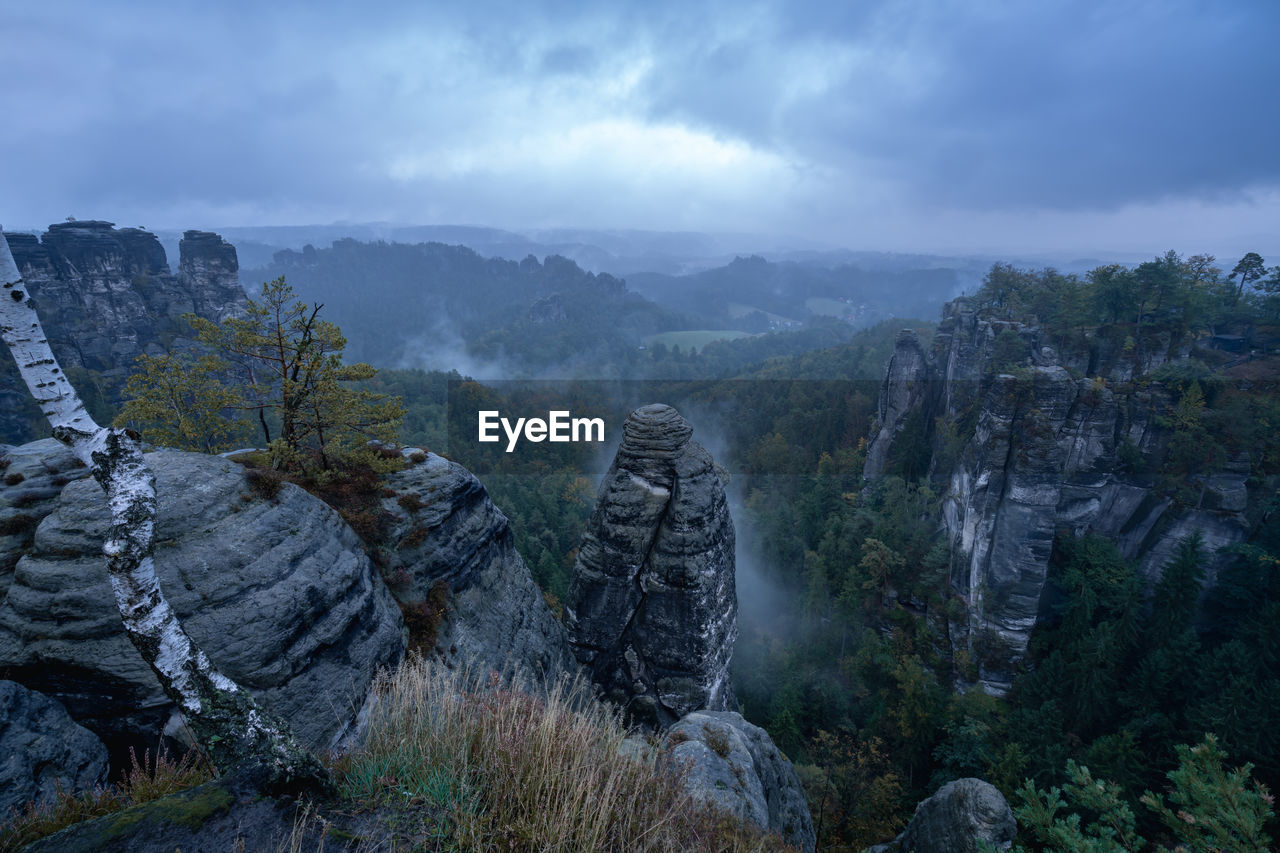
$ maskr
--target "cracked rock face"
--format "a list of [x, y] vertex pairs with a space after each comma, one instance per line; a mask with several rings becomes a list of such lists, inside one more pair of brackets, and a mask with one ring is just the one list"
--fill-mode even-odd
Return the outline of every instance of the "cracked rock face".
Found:
[[[1197, 507], [1180, 507], [1154, 487], [1152, 479], [1131, 473], [1120, 457], [1126, 448], [1157, 465], [1172, 434], [1159, 417], [1173, 406], [1171, 392], [1147, 376], [1154, 367], [1190, 354], [1172, 346], [1167, 334], [1132, 354], [1095, 338], [1089, 347], [1054, 347], [1041, 327], [982, 315], [962, 297], [944, 306], [942, 321], [927, 354], [910, 333], [900, 336], [881, 391], [876, 432], [868, 451], [864, 474], [874, 478], [888, 470], [907, 417], [920, 416], [925, 424], [950, 422], [964, 446], [957, 455], [934, 431], [929, 472], [936, 486], [947, 490], [941, 515], [950, 539], [954, 587], [967, 600], [968, 626], [965, 639], [978, 664], [977, 680], [988, 693], [1003, 694], [1011, 685], [1045, 603], [1050, 559], [1056, 535], [1096, 533], [1110, 539], [1153, 585], [1183, 537], [1198, 531], [1205, 541], [1207, 586], [1230, 558], [1219, 550], [1247, 538], [1250, 464], [1247, 452], [1199, 478], [1201, 493]], [[996, 365], [996, 340], [1011, 333], [1024, 345], [1025, 355], [1018, 364]]]
[[928, 372], [925, 354], [914, 331], [904, 328], [899, 334], [879, 394], [877, 408], [878, 428], [868, 447], [864, 470], [866, 478], [874, 478], [884, 474], [890, 449], [911, 410], [920, 405], [927, 388]]
[[[273, 499], [254, 494], [241, 467], [221, 458], [166, 450], [145, 456], [156, 476], [158, 505], [154, 560], [162, 590], [188, 632], [221, 671], [251, 691], [267, 709], [285, 718], [305, 743], [325, 748], [350, 733], [378, 668], [399, 662], [404, 649], [400, 614], [353, 531], [323, 502], [289, 483]], [[114, 747], [141, 736], [150, 746], [173, 709], [152, 673], [124, 633], [100, 549], [110, 516], [102, 490], [89, 478], [67, 484], [37, 531], [31, 551], [20, 559], [0, 611], [0, 665], [11, 678], [60, 700], [76, 720]]]
[[648, 405], [633, 411], [624, 424], [622, 442], [600, 488], [596, 505], [581, 544], [566, 599], [566, 621], [573, 650], [608, 699], [623, 707], [639, 723], [665, 727], [693, 710], [727, 710], [734, 706], [728, 667], [737, 630], [734, 576], [734, 531], [721, 478], [709, 453], [692, 439], [693, 428], [669, 405]]

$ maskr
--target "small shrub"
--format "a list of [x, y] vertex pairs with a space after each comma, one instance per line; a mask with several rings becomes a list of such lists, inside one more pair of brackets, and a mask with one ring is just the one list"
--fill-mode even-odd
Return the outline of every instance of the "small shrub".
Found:
[[278, 496], [283, 483], [283, 477], [279, 472], [268, 468], [248, 468], [245, 475], [252, 491], [265, 500], [275, 500]]
[[722, 758], [728, 758], [730, 751], [729, 739], [726, 731], [722, 729], [713, 727], [709, 724], [704, 724], [703, 729], [704, 743], [714, 752]]
[[392, 444], [378, 443], [374, 450], [375, 454], [381, 459], [386, 460], [397, 460], [401, 459], [401, 447]]
[[1117, 458], [1123, 470], [1135, 474], [1143, 473], [1147, 467], [1145, 459], [1140, 449], [1131, 439], [1126, 436], [1117, 449]]
[[145, 803], [213, 779], [213, 774], [207, 762], [197, 750], [190, 750], [175, 762], [164, 748], [159, 749], [153, 764], [150, 749], [144, 751], [143, 761], [139, 763], [134, 749], [130, 748], [130, 767], [122, 783], [123, 790], [129, 797], [131, 804]]
[[410, 513], [415, 513], [422, 509], [426, 505], [421, 501], [416, 493], [410, 492], [399, 495], [397, 501], [398, 505]]
[[21, 483], [25, 480], [25, 476], [19, 472], [11, 472], [4, 476], [4, 483], [9, 486], [15, 486]]
[[376, 542], [380, 537], [383, 521], [382, 516], [376, 510], [368, 509], [359, 509], [355, 510], [344, 508], [338, 510], [340, 514], [347, 523], [367, 545]]
[[430, 533], [430, 528], [424, 525], [417, 525], [406, 534], [401, 541], [401, 548], [415, 548], [421, 545], [426, 539]]
[[149, 749], [140, 764], [135, 752], [130, 749], [131, 767], [119, 783], [74, 796], [59, 789], [54, 802], [40, 806], [29, 803], [23, 812], [13, 812], [0, 829], [0, 853], [17, 850], [32, 842], [79, 822], [109, 814], [195, 786], [213, 778], [213, 774], [206, 761], [196, 752], [189, 752], [176, 762], [163, 750], [158, 752], [153, 764]]
[[449, 586], [444, 580], [436, 582], [428, 592], [426, 600], [409, 604], [402, 603], [400, 607], [409, 635], [409, 648], [421, 655], [428, 655], [436, 646], [440, 628], [448, 611]]
[[20, 508], [27, 507], [41, 502], [45, 499], [38, 491], [27, 491], [18, 495], [11, 500], [11, 505], [16, 508]]
[[426, 461], [427, 457], [426, 453], [420, 450], [418, 450], [411, 453], [408, 458], [413, 464], [420, 464]]

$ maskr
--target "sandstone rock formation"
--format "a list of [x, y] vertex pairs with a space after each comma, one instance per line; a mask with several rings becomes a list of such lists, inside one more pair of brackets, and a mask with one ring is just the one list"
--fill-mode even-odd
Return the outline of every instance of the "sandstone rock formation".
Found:
[[[158, 509], [155, 561], [162, 588], [190, 634], [223, 672], [251, 691], [268, 709], [285, 717], [305, 743], [323, 747], [336, 743], [353, 724], [378, 667], [397, 664], [404, 651], [400, 613], [354, 535], [333, 510], [295, 486], [284, 484], [273, 498], [254, 492], [241, 467], [220, 458], [165, 450], [146, 456], [157, 478]], [[156, 732], [170, 716], [170, 707], [152, 674], [123, 633], [100, 551], [108, 512], [99, 485], [84, 479], [68, 484], [36, 532], [33, 549], [18, 562], [7, 595], [0, 605], [0, 664], [13, 679], [61, 700], [75, 719], [117, 748], [131, 738], [153, 746]]]
[[997, 788], [975, 777], [951, 781], [919, 804], [906, 829], [893, 842], [874, 846], [866, 853], [976, 853], [984, 849], [1009, 849], [1016, 834], [1016, 823], [1009, 805]]
[[431, 452], [423, 460], [385, 478], [398, 497], [384, 499], [383, 508], [396, 518], [386, 541], [391, 556], [387, 570], [395, 597], [410, 608], [435, 607], [431, 589], [440, 584], [446, 609], [434, 647], [451, 662], [472, 662], [500, 672], [514, 666], [533, 676], [550, 680], [578, 670], [563, 625], [555, 619], [515, 546], [508, 519], [491, 501], [483, 485], [466, 469]]
[[[1157, 416], [1171, 407], [1170, 396], [1156, 383], [1130, 381], [1165, 362], [1188, 354], [1157, 345], [1130, 352], [1106, 349], [1101, 341], [1089, 352], [1057, 352], [1039, 327], [982, 316], [963, 298], [948, 304], [929, 353], [925, 357], [913, 334], [900, 336], [878, 402], [878, 428], [869, 447], [864, 472], [869, 478], [883, 474], [900, 445], [906, 419], [916, 416], [931, 435], [929, 474], [946, 492], [942, 519], [951, 538], [953, 584], [969, 603], [968, 643], [978, 659], [981, 684], [994, 694], [1007, 691], [1043, 604], [1054, 534], [1095, 532], [1115, 541], [1124, 557], [1137, 562], [1152, 584], [1182, 538], [1198, 530], [1204, 538], [1210, 584], [1220, 568], [1219, 548], [1242, 541], [1249, 530], [1243, 513], [1247, 500], [1248, 458], [1236, 459], [1204, 479], [1204, 496], [1197, 508], [1182, 507], [1157, 493], [1153, 480], [1128, 474], [1119, 456], [1123, 448], [1157, 459], [1170, 435]], [[1027, 355], [1006, 374], [994, 369], [996, 340], [1018, 340]], [[938, 421], [953, 426], [962, 445], [958, 450], [934, 430]]]
[[[142, 353], [159, 354], [179, 344], [188, 331], [179, 317], [190, 311], [218, 322], [245, 309], [245, 295], [239, 284], [235, 249], [215, 234], [189, 230], [181, 242], [178, 274], [171, 272], [164, 250], [155, 235], [137, 228], [115, 229], [109, 221], [76, 221], [53, 224], [42, 237], [18, 233], [5, 234], [15, 261], [32, 294], [52, 349], [65, 370], [84, 368], [97, 372], [104, 380], [102, 391], [109, 399], [133, 368], [134, 359]], [[45, 428], [43, 422], [26, 418], [27, 394], [10, 369], [0, 372], [0, 439], [15, 443], [37, 438]], [[80, 388], [83, 396], [92, 389]]]
[[14, 809], [22, 809], [28, 802], [46, 806], [54, 801], [58, 792], [76, 793], [106, 784], [108, 767], [107, 749], [93, 733], [75, 723], [60, 703], [11, 681], [0, 680], [0, 763], [0, 820]]
[[710, 455], [692, 439], [692, 427], [669, 405], [648, 405], [633, 411], [624, 424], [621, 444], [599, 490], [597, 504], [584, 535], [565, 602], [566, 622], [574, 652], [609, 699], [625, 709], [634, 720], [651, 725], [669, 725], [694, 709], [725, 710], [735, 707], [728, 669], [736, 632], [734, 533], [721, 478]]
[[688, 714], [666, 731], [662, 760], [671, 762], [683, 771], [682, 782], [695, 798], [768, 830], [774, 830], [806, 853], [815, 850], [816, 837], [806, 799], [793, 765], [779, 752], [766, 731], [746, 721], [736, 712], [699, 711]]
[[886, 378], [882, 383], [878, 404], [877, 430], [869, 443], [863, 474], [868, 478], [878, 477], [885, 472], [889, 452], [908, 415], [920, 406], [926, 392], [929, 378], [925, 356], [915, 332], [910, 329], [902, 329], [895, 343], [895, 349], [888, 366]]

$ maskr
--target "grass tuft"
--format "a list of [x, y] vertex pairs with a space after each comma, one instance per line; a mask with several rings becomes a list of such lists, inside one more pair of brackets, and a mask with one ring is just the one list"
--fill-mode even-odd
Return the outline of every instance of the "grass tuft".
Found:
[[629, 733], [615, 710], [596, 702], [582, 681], [536, 690], [492, 672], [482, 678], [415, 656], [392, 675], [379, 680], [367, 736], [361, 749], [339, 760], [334, 772], [343, 796], [368, 807], [396, 806], [413, 809], [418, 821], [410, 831], [416, 838], [443, 841], [452, 850], [627, 851], [758, 851], [790, 849], [779, 839], [694, 802], [672, 775], [626, 755], [622, 745]]
[[71, 794], [59, 789], [54, 802], [44, 805], [28, 804], [23, 812], [13, 811], [0, 827], [0, 853], [8, 853], [78, 822], [120, 811], [131, 806], [149, 802], [208, 781], [214, 776], [206, 761], [193, 750], [175, 762], [164, 749], [158, 752], [153, 763], [150, 750], [145, 751], [141, 763], [131, 748], [130, 753], [131, 766], [120, 783], [80, 794]]
[[723, 729], [705, 723], [703, 727], [704, 743], [721, 758], [728, 758], [730, 751], [730, 745], [728, 733]]

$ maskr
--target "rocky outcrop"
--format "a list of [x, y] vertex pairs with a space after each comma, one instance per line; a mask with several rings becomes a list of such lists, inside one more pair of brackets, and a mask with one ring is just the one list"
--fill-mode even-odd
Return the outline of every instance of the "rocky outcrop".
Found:
[[669, 725], [693, 710], [727, 710], [735, 706], [728, 668], [736, 633], [734, 535], [721, 476], [708, 452], [691, 439], [693, 428], [669, 405], [648, 405], [633, 411], [624, 424], [622, 442], [599, 490], [597, 503], [580, 546], [565, 604], [566, 621], [573, 650], [607, 698], [624, 708], [633, 719], [649, 725]]
[[294, 799], [263, 796], [258, 781], [246, 773], [224, 775], [209, 782], [97, 818], [81, 821], [21, 848], [30, 853], [137, 853], [141, 851], [187, 851], [191, 853], [214, 853], [227, 850], [268, 851], [287, 849], [325, 849], [339, 833], [354, 839], [366, 826], [331, 812], [325, 820], [317, 819], [314, 806], [305, 812]]
[[180, 259], [177, 279], [184, 293], [190, 294], [192, 312], [217, 322], [242, 313], [245, 307], [246, 295], [239, 281], [239, 266], [235, 247], [215, 233], [188, 229], [179, 244]]
[[793, 766], [779, 751], [765, 730], [748, 723], [736, 712], [699, 711], [687, 715], [666, 731], [661, 759], [682, 771], [681, 782], [695, 798], [767, 830], [777, 831], [788, 841], [807, 853], [815, 849], [816, 837], [805, 796]]
[[[179, 271], [173, 274], [157, 236], [138, 228], [115, 229], [111, 222], [73, 221], [53, 224], [40, 239], [30, 234], [5, 233], [13, 257], [34, 299], [51, 346], [64, 369], [85, 368], [99, 374], [102, 388], [81, 389], [82, 396], [91, 390], [111, 404], [139, 354], [159, 354], [186, 343], [182, 336], [191, 334], [180, 316], [189, 312], [217, 321], [244, 311], [247, 299], [239, 283], [235, 249], [215, 233], [188, 231], [180, 244]], [[24, 409], [26, 395], [11, 365], [0, 374], [0, 398], [8, 405], [0, 419], [0, 438], [16, 443], [35, 438], [44, 427]]]
[[[451, 662], [473, 662], [501, 673], [514, 666], [531, 675], [549, 680], [578, 670], [563, 626], [556, 620], [516, 548], [507, 518], [491, 501], [484, 487], [468, 470], [433, 453], [425, 453], [421, 460], [387, 477], [385, 482], [397, 495], [383, 500], [383, 508], [394, 520], [385, 542], [389, 554], [388, 575], [392, 580], [392, 591], [401, 604], [425, 619], [438, 621], [434, 649]], [[443, 603], [444, 614], [429, 611]], [[433, 588], [444, 594], [433, 598]]]
[[75, 723], [60, 703], [11, 681], [0, 680], [0, 756], [4, 757], [0, 764], [0, 816], [8, 816], [13, 809], [21, 810], [26, 804], [48, 805], [52, 803], [59, 792], [73, 794], [106, 784], [108, 767], [107, 749], [93, 733]]
[[951, 781], [919, 804], [906, 829], [891, 843], [873, 846], [866, 853], [972, 853], [994, 848], [998, 850], [1009, 849], [1016, 834], [1016, 823], [1009, 805], [997, 788], [975, 777]]
[[69, 448], [53, 438], [18, 446], [0, 445], [0, 600], [4, 596], [19, 558], [30, 549], [39, 522], [52, 510], [55, 500], [67, 483], [88, 476], [88, 470]]
[[1216, 551], [1246, 538], [1248, 458], [1235, 460], [1205, 477], [1198, 506], [1186, 506], [1157, 491], [1154, 478], [1132, 474], [1121, 453], [1159, 461], [1171, 434], [1160, 416], [1172, 407], [1171, 394], [1147, 377], [1151, 370], [1171, 359], [1185, 358], [1189, 351], [1172, 347], [1166, 334], [1129, 350], [1097, 337], [1084, 349], [1058, 351], [1039, 327], [983, 315], [962, 298], [948, 304], [929, 353], [922, 359], [913, 338], [901, 336], [879, 397], [878, 425], [867, 453], [866, 476], [882, 475], [902, 448], [903, 423], [915, 417], [930, 454], [929, 475], [946, 491], [942, 518], [951, 540], [953, 582], [968, 604], [967, 642], [978, 664], [978, 680], [991, 693], [1007, 691], [1046, 601], [1044, 596], [1055, 535], [1097, 533], [1115, 541], [1124, 557], [1137, 563], [1152, 584], [1182, 538], [1198, 530], [1205, 539], [1210, 583], [1225, 561]]
[[[291, 484], [256, 492], [239, 466], [220, 458], [165, 450], [146, 455], [157, 480], [156, 568], [162, 588], [189, 633], [223, 672], [253, 692], [268, 709], [286, 718], [303, 741], [316, 746], [334, 745], [352, 727], [378, 668], [395, 664], [403, 654], [402, 622], [394, 603], [351, 529], [327, 505]], [[132, 739], [153, 747], [158, 730], [170, 719], [171, 707], [150, 670], [123, 633], [100, 549], [109, 514], [100, 487], [86, 478], [67, 485], [36, 532], [33, 550], [18, 561], [8, 593], [0, 607], [0, 665], [10, 678], [61, 700], [74, 718], [117, 749]]]
[[792, 764], [780, 753], [766, 731], [745, 721], [735, 710], [728, 668], [736, 635], [735, 540], [721, 473], [706, 450], [692, 440], [693, 428], [669, 405], [648, 405], [633, 411], [624, 424], [621, 444], [599, 490], [597, 502], [580, 547], [564, 608], [573, 651], [606, 697], [643, 725], [667, 728], [658, 760], [681, 771], [680, 779], [695, 798], [783, 836], [804, 851], [813, 851], [816, 839], [807, 803]]
[[910, 329], [903, 329], [899, 334], [879, 393], [877, 429], [868, 447], [864, 470], [866, 478], [880, 477], [886, 470], [889, 452], [907, 417], [921, 406], [928, 382], [927, 362], [916, 333]]

